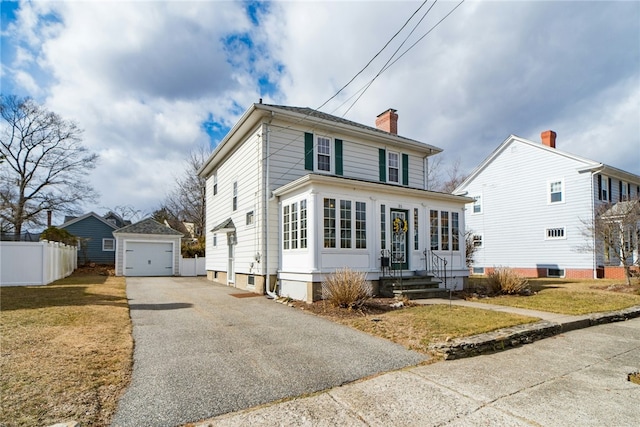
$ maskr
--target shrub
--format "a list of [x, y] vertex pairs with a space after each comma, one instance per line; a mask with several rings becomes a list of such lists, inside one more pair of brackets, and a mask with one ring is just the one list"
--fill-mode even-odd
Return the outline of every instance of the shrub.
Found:
[[499, 267], [487, 275], [487, 290], [489, 294], [504, 294], [509, 295], [526, 294], [530, 293], [530, 289], [528, 281], [520, 276], [517, 272], [510, 268], [506, 267]]
[[356, 272], [346, 267], [345, 268], [336, 270], [333, 274], [329, 275], [322, 284], [322, 298], [334, 306], [351, 309], [354, 308], [360, 308], [372, 295], [372, 289], [371, 284], [366, 281], [364, 272]]
[[44, 240], [56, 242], [60, 242], [70, 246], [76, 246], [78, 239], [66, 230], [51, 226], [49, 227], [41, 233], [40, 238], [42, 240]]
[[203, 236], [199, 238], [194, 240], [184, 239], [181, 245], [181, 252], [183, 257], [186, 258], [205, 257], [205, 241]]

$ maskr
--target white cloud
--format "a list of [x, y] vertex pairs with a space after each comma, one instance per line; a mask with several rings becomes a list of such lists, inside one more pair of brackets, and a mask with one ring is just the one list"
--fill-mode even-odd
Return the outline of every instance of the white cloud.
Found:
[[[262, 96], [265, 102], [317, 107], [342, 86], [382, 47], [419, 5], [415, 2], [279, 2], [261, 5], [258, 26], [253, 25], [242, 3], [209, 1], [97, 2], [25, 2], [9, 32], [20, 48], [12, 64], [1, 72], [63, 116], [76, 120], [85, 131], [85, 143], [103, 157], [99, 166], [92, 174], [92, 181], [102, 194], [100, 206], [131, 205], [148, 212], [163, 199], [189, 150], [208, 140], [201, 123], [210, 119], [231, 127], [245, 108]], [[640, 14], [640, 3], [634, 2], [466, 2], [375, 82], [345, 117], [372, 126], [376, 115], [390, 107], [398, 109], [400, 134], [444, 148], [446, 159], [460, 158], [463, 170], [470, 171], [511, 133], [536, 140], [543, 129], [558, 131], [558, 148], [640, 174], [640, 163], [636, 155], [640, 149], [640, 35], [637, 25]], [[354, 101], [346, 100], [374, 76], [400, 42], [400, 37], [352, 86], [322, 110], [330, 112], [347, 101], [335, 114], [340, 114]], [[406, 45], [405, 49], [458, 3], [439, 1]], [[257, 82], [268, 75], [271, 85]]]

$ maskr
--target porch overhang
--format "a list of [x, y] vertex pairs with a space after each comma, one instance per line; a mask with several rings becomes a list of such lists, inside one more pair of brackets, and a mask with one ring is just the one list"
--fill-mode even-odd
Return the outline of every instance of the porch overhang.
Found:
[[211, 231], [212, 232], [228, 233], [235, 232], [236, 230], [235, 226], [231, 218], [228, 218], [228, 219], [221, 223], [215, 226]]

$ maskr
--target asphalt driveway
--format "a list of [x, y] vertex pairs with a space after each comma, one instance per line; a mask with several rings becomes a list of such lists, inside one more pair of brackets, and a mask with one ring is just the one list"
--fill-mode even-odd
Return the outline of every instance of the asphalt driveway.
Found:
[[400, 346], [273, 302], [262, 296], [239, 298], [232, 295], [244, 292], [216, 284], [201, 278], [127, 278], [127, 289], [135, 343], [132, 383], [120, 401], [113, 422], [114, 426], [166, 426], [179, 425], [285, 398], [323, 390], [375, 374], [417, 364], [426, 359], [425, 355], [407, 350]]

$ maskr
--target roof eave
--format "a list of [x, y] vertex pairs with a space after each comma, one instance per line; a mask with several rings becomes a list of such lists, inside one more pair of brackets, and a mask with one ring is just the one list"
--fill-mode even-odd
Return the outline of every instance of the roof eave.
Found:
[[314, 174], [308, 174], [278, 188], [273, 191], [273, 195], [277, 197], [282, 197], [306, 185], [319, 184], [324, 184], [352, 188], [356, 185], [364, 189], [368, 189], [375, 193], [382, 193], [397, 194], [400, 192], [421, 197], [427, 197], [438, 200], [464, 202], [465, 204], [475, 201], [471, 198], [447, 193], [436, 192], [417, 188], [400, 186], [391, 184], [360, 180], [330, 175]]

